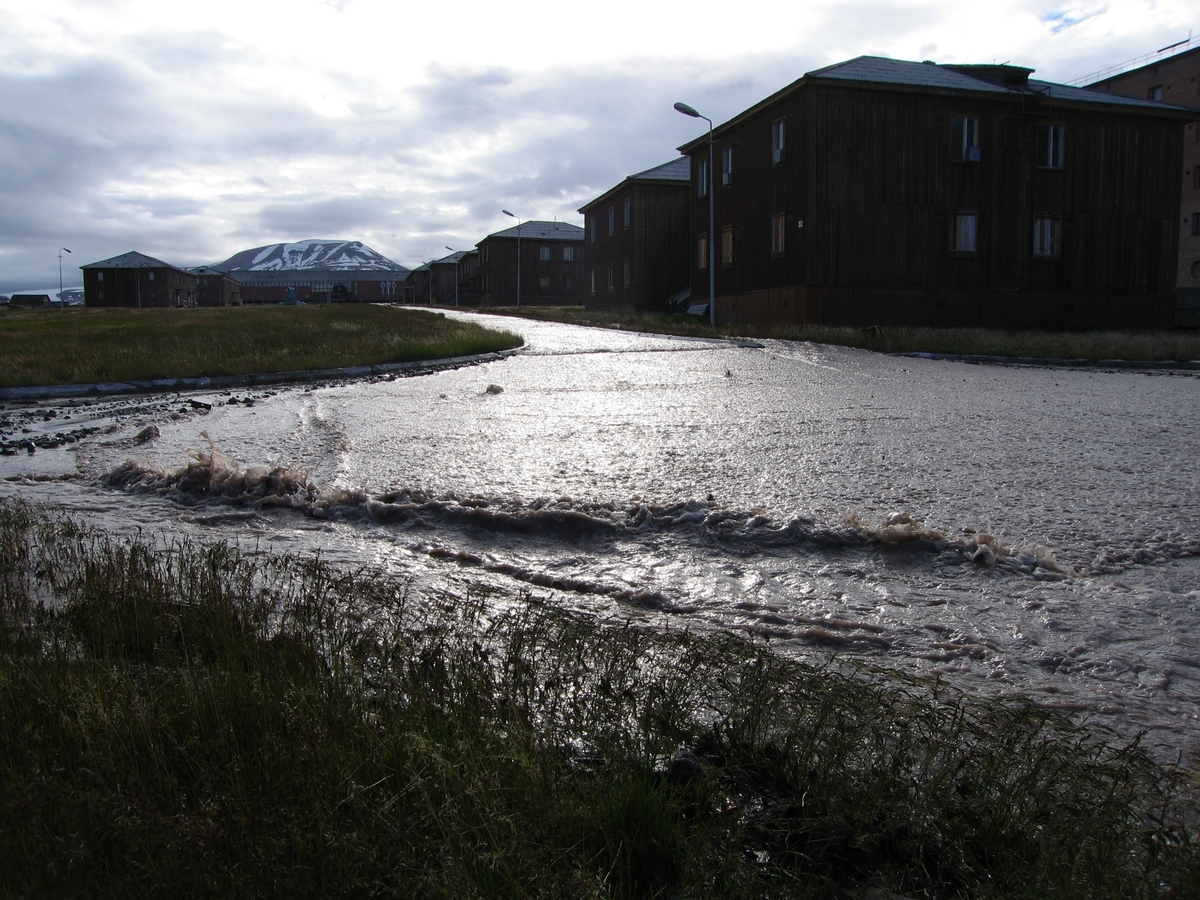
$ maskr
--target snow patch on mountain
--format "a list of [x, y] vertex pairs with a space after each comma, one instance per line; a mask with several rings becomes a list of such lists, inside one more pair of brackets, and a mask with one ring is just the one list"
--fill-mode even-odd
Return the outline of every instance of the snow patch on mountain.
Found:
[[224, 271], [296, 271], [320, 269], [351, 272], [358, 271], [407, 272], [405, 268], [358, 241], [306, 240], [297, 242], [269, 245], [240, 252], [212, 268]]

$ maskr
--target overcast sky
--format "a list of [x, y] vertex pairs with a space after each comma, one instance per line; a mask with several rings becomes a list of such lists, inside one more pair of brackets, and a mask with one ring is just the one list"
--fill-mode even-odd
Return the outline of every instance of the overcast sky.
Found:
[[704, 126], [671, 110], [682, 99], [720, 123], [810, 70], [864, 54], [943, 62], [1010, 62], [1035, 68], [1040, 79], [1068, 81], [1200, 32], [1196, 0], [1115, 0], [1064, 4], [1046, 0], [850, 0], [745, 0], [683, 4], [636, 0], [424, 4], [371, 0], [0, 0], [0, 292], [58, 284], [58, 249], [64, 246], [64, 283], [80, 284], [78, 266], [135, 249], [183, 267], [219, 261], [250, 246], [312, 238], [360, 240], [407, 267], [469, 245], [510, 224], [503, 207], [527, 219], [580, 220], [576, 208], [628, 175], [666, 161]]

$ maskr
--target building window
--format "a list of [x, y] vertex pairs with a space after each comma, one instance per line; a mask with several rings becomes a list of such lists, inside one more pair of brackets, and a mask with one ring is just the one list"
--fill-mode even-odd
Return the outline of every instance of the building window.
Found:
[[1200, 236], [1200, 212], [1194, 212], [1191, 217], [1191, 234], [1194, 236]]
[[572, 276], [566, 276], [565, 281], [565, 287], [567, 290], [571, 290], [573, 286]]
[[97, 281], [102, 282], [103, 282], [104, 278], [104, 274], [103, 271], [99, 271], [95, 274], [97, 274]]
[[624, 259], [623, 270], [624, 279], [623, 283], [625, 288], [631, 288], [631, 259], [627, 257]]
[[1150, 88], [1148, 92], [1148, 99], [1157, 102], [1162, 102], [1163, 88], [1161, 84]]
[[590, 241], [595, 244], [596, 241], [596, 233], [597, 229], [596, 224], [596, 217], [594, 213], [589, 219], [590, 227], [589, 231], [590, 235]]
[[771, 255], [777, 257], [783, 255], [785, 244], [785, 226], [786, 216], [783, 212], [772, 215], [771, 220]]
[[776, 166], [781, 165], [784, 161], [785, 157], [786, 135], [786, 120], [782, 118], [772, 122], [772, 164]]
[[733, 225], [725, 225], [722, 231], [722, 265], [726, 267], [731, 266], [733, 262]]
[[615, 230], [615, 213], [614, 208], [610, 207], [608, 209], [608, 237], [613, 237]]
[[550, 261], [550, 250], [549, 246], [543, 245], [539, 247], [539, 261]]
[[698, 239], [697, 244], [697, 249], [698, 269], [703, 270], [708, 267], [708, 238], [707, 234], [701, 234]]
[[572, 262], [574, 259], [574, 248], [571, 246], [565, 246], [562, 251], [562, 259], [566, 262]]
[[698, 196], [703, 197], [707, 196], [708, 192], [708, 160], [704, 158], [698, 160], [697, 170], [698, 184]]
[[148, 280], [150, 281], [154, 281], [155, 279], [155, 273], [152, 271], [148, 271], [147, 276], [148, 274]]
[[722, 184], [727, 187], [733, 185], [733, 156], [734, 148], [731, 146], [723, 149], [722, 154]]
[[1038, 126], [1037, 147], [1037, 166], [1041, 168], [1054, 169], [1063, 169], [1065, 126], [1061, 124], [1041, 123]]
[[1037, 216], [1034, 221], [1034, 237], [1033, 254], [1035, 258], [1046, 259], [1058, 259], [1061, 255], [1062, 227], [1062, 218], [1055, 216]]
[[610, 263], [608, 267], [608, 288], [609, 292], [613, 292], [615, 287], [614, 272], [614, 264]]
[[1197, 165], [1193, 170], [1193, 185], [1194, 189], [1200, 189], [1200, 165]]
[[544, 291], [549, 289], [551, 278], [547, 275], [539, 276], [539, 289]]
[[624, 201], [624, 214], [623, 225], [625, 229], [629, 229], [631, 227], [632, 213], [632, 198], [626, 198]]
[[593, 268], [590, 272], [590, 293], [595, 296], [596, 290], [596, 272]]
[[975, 117], [951, 117], [950, 160], [958, 162], [980, 162], [981, 154], [979, 143], [979, 119]]
[[950, 251], [958, 253], [975, 253], [977, 244], [976, 238], [977, 232], [977, 214], [973, 212], [954, 213], [951, 218], [952, 226], [950, 237]]

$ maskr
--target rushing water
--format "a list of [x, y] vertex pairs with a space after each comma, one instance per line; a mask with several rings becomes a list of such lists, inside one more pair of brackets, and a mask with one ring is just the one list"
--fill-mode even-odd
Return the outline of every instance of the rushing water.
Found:
[[393, 380], [5, 409], [6, 438], [75, 432], [74, 444], [0, 458], [1, 490], [79, 512], [112, 532], [180, 534], [323, 555], [341, 563], [381, 566], [431, 586], [461, 592], [479, 584], [512, 597], [526, 591], [601, 616], [745, 631], [805, 656], [861, 659], [947, 680], [972, 692], [1020, 693], [1145, 738], [1163, 758], [1200, 765], [1200, 652], [1195, 633], [1200, 606], [1200, 379], [1184, 374], [997, 367], [891, 357], [843, 348], [769, 341], [761, 346], [667, 338], [506, 319], [498, 324], [523, 333], [527, 348], [505, 361]]

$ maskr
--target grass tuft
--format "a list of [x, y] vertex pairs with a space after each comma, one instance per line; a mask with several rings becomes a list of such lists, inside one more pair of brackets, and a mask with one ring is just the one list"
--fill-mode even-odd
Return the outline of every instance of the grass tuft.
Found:
[[244, 555], [231, 547], [118, 541], [21, 503], [0, 503], [0, 849], [0, 896], [323, 896], [652, 898], [657, 897], [839, 897], [877, 887], [926, 898], [1184, 898], [1200, 891], [1195, 787], [1142, 753], [1024, 702], [977, 702], [941, 687], [867, 669], [854, 678], [791, 661], [742, 638], [605, 625], [540, 604], [424, 593], [376, 571], [341, 572], [315, 559]]

